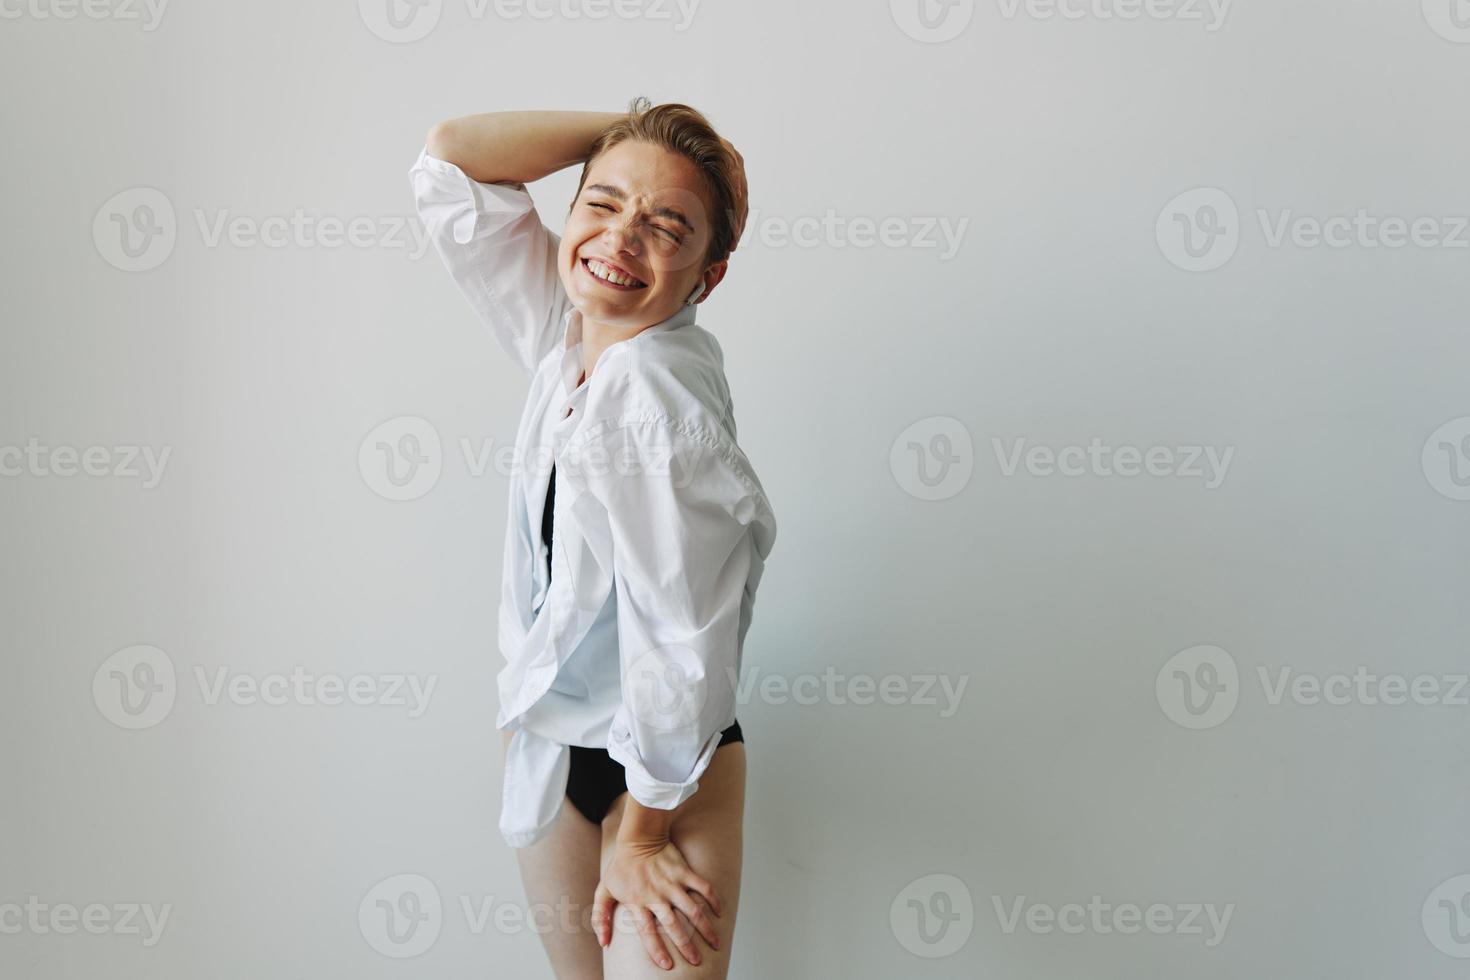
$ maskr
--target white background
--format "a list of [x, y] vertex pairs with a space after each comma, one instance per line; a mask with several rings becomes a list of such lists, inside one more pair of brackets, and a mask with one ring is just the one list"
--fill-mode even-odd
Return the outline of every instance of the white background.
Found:
[[[31, 978], [550, 977], [529, 928], [473, 928], [460, 902], [524, 903], [513, 852], [500, 843], [494, 635], [507, 478], [470, 469], [461, 446], [509, 445], [526, 383], [476, 322], [431, 250], [415, 259], [407, 171], [434, 121], [511, 107], [619, 110], [636, 94], [698, 106], [745, 153], [755, 213], [725, 282], [698, 316], [723, 342], [744, 446], [768, 489], [780, 526], [744, 655], [748, 678], [839, 677], [813, 704], [756, 696], [738, 708], [750, 758], [745, 876], [732, 976], [824, 978], [1463, 977], [1470, 909], [1455, 912], [1470, 868], [1470, 706], [1278, 700], [1259, 677], [1366, 673], [1451, 680], [1465, 671], [1469, 445], [1466, 231], [1459, 247], [1271, 244], [1281, 217], [1438, 218], [1442, 240], [1470, 210], [1465, 105], [1470, 53], [1447, 0], [1238, 0], [1219, 23], [1203, 4], [1121, 20], [1113, 3], [1073, 0], [1073, 20], [995, 0], [930, 8], [956, 36], [925, 41], [912, 4], [704, 1], [685, 26], [672, 3], [596, 20], [575, 4], [540, 19], [448, 0], [422, 7], [422, 39], [384, 38], [386, 0], [173, 4], [152, 27], [146, 8], [4, 0], [0, 447], [169, 447], [161, 481], [23, 466], [0, 477], [4, 707], [0, 712], [0, 904], [171, 906], [162, 938], [43, 931], [0, 913], [0, 974]], [[261, 678], [299, 668], [316, 676], [436, 678], [428, 707], [208, 699], [195, 675]], [[1058, 450], [1098, 439], [1107, 446], [1231, 449], [1224, 480], [1003, 467], [1017, 440]], [[1004, 928], [1017, 899], [1057, 909], [1097, 897], [1109, 904], [1233, 907], [1222, 942], [1203, 934]], [[378, 424], [407, 415], [427, 419], [442, 440], [441, 477], [417, 500], [387, 501], [359, 467], [359, 447]], [[359, 924], [359, 906], [381, 881], [421, 874], [443, 900], [436, 940], [415, 960], [380, 955]], [[140, 644], [161, 649], [174, 669], [175, 704], [157, 724], [129, 731], [92, 684], [110, 655]], [[297, 213], [374, 227], [368, 246], [210, 242], [219, 217], [256, 226]], [[1192, 728], [1171, 657], [1208, 644], [1238, 670], [1214, 715]], [[126, 272], [112, 215], [132, 220], [139, 187], [159, 190], [173, 210], [173, 246]], [[853, 704], [845, 681], [894, 675], [916, 693], [928, 674], [966, 683], [960, 703]], [[1169, 230], [1210, 221], [1186, 192], [1218, 190], [1238, 212], [1197, 272]], [[829, 214], [910, 228], [898, 245], [835, 230], [794, 245], [782, 231]], [[909, 443], [956, 432], [943, 499], [926, 499]], [[572, 170], [532, 186], [544, 219], [558, 231], [576, 179]], [[968, 224], [953, 256], [916, 235], [926, 219]]]

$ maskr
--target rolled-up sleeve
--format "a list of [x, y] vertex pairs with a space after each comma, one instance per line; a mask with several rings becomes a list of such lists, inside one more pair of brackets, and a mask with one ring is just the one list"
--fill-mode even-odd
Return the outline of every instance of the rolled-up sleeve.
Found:
[[740, 462], [734, 445], [664, 420], [643, 420], [609, 425], [579, 460], [578, 478], [606, 512], [612, 546], [622, 698], [610, 728], [608, 754], [625, 767], [629, 793], [644, 806], [672, 810], [691, 796], [717, 748], [722, 730], [733, 722], [743, 642], [765, 556], [774, 537], [774, 520], [760, 485]]
[[559, 238], [544, 226], [523, 183], [483, 183], [470, 179], [458, 166], [430, 155], [425, 146], [409, 172], [417, 210], [436, 249], [461, 292], [501, 346], [528, 375], [561, 338], [560, 330], [570, 303], [556, 270]]

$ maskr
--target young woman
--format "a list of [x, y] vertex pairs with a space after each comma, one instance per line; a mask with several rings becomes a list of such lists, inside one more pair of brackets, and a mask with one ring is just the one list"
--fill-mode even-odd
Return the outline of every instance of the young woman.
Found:
[[[775, 519], [759, 479], [739, 446], [720, 344], [694, 318], [724, 278], [747, 213], [743, 160], [700, 113], [686, 106], [636, 100], [628, 113], [499, 112], [454, 119], [435, 126], [410, 174], [419, 212], [454, 280], [498, 342], [531, 378], [516, 442], [522, 461], [512, 472], [498, 639], [506, 663], [498, 677], [506, 765], [500, 832], [517, 851], [530, 907], [553, 911], [542, 938], [557, 977], [726, 976], [739, 896], [746, 759], [734, 696], [757, 587], [775, 537]], [[580, 162], [582, 176], [561, 237], [544, 227], [524, 184]]]

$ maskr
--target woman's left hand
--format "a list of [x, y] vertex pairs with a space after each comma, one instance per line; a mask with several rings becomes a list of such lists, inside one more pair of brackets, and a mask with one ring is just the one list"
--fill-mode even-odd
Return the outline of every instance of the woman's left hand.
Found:
[[591, 922], [602, 947], [611, 944], [613, 913], [618, 903], [626, 904], [635, 920], [646, 952], [655, 964], [666, 970], [675, 966], [659, 934], [656, 922], [661, 924], [685, 959], [694, 966], [701, 962], [689, 927], [691, 923], [715, 950], [719, 947], [718, 934], [695, 893], [703, 897], [717, 916], [721, 914], [719, 901], [712, 885], [692, 870], [671, 840], [640, 842], [619, 840], [595, 893]]

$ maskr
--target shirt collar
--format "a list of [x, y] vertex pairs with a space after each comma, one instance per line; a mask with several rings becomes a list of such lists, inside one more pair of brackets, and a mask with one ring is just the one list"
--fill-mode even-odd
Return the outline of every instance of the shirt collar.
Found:
[[[571, 393], [578, 389], [576, 382], [582, 372], [581, 357], [578, 349], [582, 342], [582, 317], [580, 311], [573, 305], [564, 315], [565, 338], [561, 363], [561, 370], [566, 392]], [[634, 340], [645, 334], [672, 330], [695, 323], [697, 304], [685, 304], [670, 317], [641, 331], [632, 337], [614, 343], [604, 350], [604, 354], [621, 344]]]
[[[694, 323], [696, 319], [697, 304], [685, 304], [669, 318], [639, 332], [635, 337], [647, 333], [671, 330]], [[571, 306], [563, 317], [565, 332], [564, 350], [569, 350], [582, 342], [582, 317], [580, 311], [575, 306]]]

